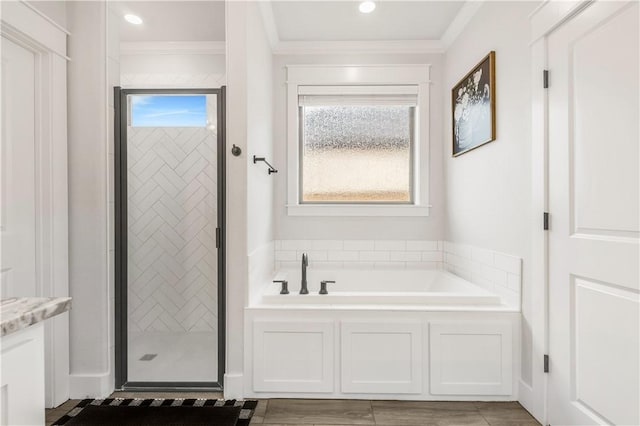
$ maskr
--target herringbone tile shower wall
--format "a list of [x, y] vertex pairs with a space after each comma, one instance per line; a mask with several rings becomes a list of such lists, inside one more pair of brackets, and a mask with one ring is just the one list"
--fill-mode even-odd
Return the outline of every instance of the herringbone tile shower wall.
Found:
[[217, 256], [215, 244], [216, 213], [216, 132], [205, 128], [158, 128], [128, 127], [128, 299], [129, 331], [150, 331], [217, 331]]

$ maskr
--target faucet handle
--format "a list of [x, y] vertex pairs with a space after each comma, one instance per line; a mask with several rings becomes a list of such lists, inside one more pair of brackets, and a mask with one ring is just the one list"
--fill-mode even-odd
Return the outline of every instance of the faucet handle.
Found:
[[328, 294], [327, 287], [326, 285], [330, 283], [332, 284], [336, 282], [332, 280], [324, 280], [319, 284], [321, 284], [321, 288], [320, 289], [319, 294], [324, 295]]
[[288, 281], [284, 280], [274, 280], [273, 283], [280, 283], [281, 285], [281, 289], [280, 294], [289, 294], [288, 287]]

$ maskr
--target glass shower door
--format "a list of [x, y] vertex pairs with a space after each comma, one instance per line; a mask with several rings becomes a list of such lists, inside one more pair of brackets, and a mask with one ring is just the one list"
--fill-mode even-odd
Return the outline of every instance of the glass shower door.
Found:
[[122, 196], [121, 201], [126, 201], [126, 218], [120, 229], [126, 237], [126, 256], [119, 257], [126, 265], [120, 276], [126, 284], [121, 293], [126, 301], [120, 312], [127, 320], [120, 326], [124, 335], [119, 340], [127, 352], [121, 356], [125, 374], [121, 375], [123, 387], [219, 387], [222, 382], [223, 327], [221, 308], [224, 297], [222, 277], [223, 258], [219, 244], [222, 218], [221, 181], [221, 159], [223, 139], [219, 128], [222, 104], [220, 91], [171, 91], [125, 90], [120, 102], [126, 104], [126, 115], [121, 115], [121, 135], [125, 136], [120, 157], [126, 160], [120, 175], [126, 183], [126, 197]]

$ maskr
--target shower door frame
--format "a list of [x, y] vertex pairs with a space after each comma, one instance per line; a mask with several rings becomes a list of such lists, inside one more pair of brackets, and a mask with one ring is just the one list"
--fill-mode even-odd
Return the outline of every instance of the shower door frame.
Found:
[[[225, 307], [226, 281], [225, 249], [226, 245], [226, 192], [225, 188], [226, 166], [225, 154], [226, 150], [226, 86], [216, 89], [161, 89], [124, 89], [114, 86], [114, 177], [115, 225], [114, 229], [115, 269], [115, 390], [203, 390], [222, 391], [225, 368], [226, 311]], [[127, 207], [127, 149], [128, 95], [217, 95], [217, 218], [216, 239], [218, 274], [218, 307], [218, 325], [217, 382], [128, 381], [128, 304], [128, 265], [127, 228], [128, 224]]]

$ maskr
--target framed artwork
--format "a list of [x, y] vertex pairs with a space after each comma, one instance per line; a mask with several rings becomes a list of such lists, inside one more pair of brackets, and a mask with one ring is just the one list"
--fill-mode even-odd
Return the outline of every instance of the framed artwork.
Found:
[[495, 51], [492, 51], [484, 58], [452, 88], [452, 109], [453, 145], [452, 153], [454, 157], [460, 155], [496, 139], [495, 121]]

